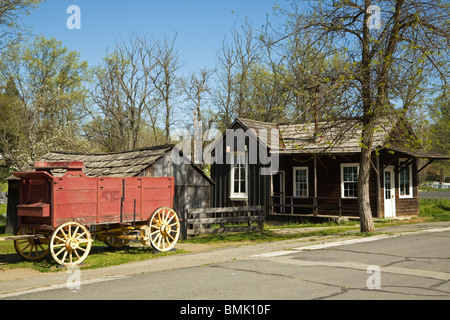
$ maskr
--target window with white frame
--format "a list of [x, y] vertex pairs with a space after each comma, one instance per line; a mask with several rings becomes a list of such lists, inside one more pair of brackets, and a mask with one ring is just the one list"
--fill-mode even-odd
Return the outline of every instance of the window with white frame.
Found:
[[413, 196], [412, 179], [412, 170], [411, 165], [405, 166], [402, 167], [402, 164], [408, 159], [401, 159], [400, 158], [399, 163], [401, 170], [399, 170], [399, 198], [412, 198]]
[[341, 198], [357, 198], [358, 194], [358, 184], [359, 164], [355, 163], [351, 163], [347, 164], [341, 164]]
[[231, 170], [230, 174], [231, 178], [231, 182], [230, 199], [243, 200], [247, 199], [247, 174], [248, 168], [246, 160], [246, 152], [236, 152], [233, 156], [233, 161], [231, 165]]
[[293, 196], [296, 197], [308, 197], [309, 195], [308, 171], [308, 167], [294, 167], [293, 170], [293, 182], [294, 180], [293, 189]]

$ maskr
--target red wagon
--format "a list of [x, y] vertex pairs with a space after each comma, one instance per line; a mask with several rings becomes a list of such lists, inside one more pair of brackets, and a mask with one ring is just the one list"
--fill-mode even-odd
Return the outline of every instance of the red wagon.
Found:
[[[113, 247], [123, 247], [131, 240], [136, 240], [153, 247], [159, 251], [168, 251], [174, 247], [180, 235], [180, 219], [173, 209], [174, 177], [153, 178], [145, 177], [114, 178], [86, 177], [82, 170], [83, 162], [71, 161], [73, 162], [36, 162], [36, 171], [12, 173], [21, 180], [21, 190], [17, 212], [19, 219], [19, 229], [13, 238], [17, 253], [27, 260], [36, 260], [44, 258], [49, 252], [57, 263], [67, 266], [80, 264], [89, 254], [93, 237]], [[51, 174], [51, 169], [66, 169], [67, 171], [63, 177], [57, 177]]]

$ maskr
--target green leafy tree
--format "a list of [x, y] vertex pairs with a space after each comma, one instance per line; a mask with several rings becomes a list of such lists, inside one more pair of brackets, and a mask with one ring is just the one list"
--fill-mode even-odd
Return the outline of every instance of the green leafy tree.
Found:
[[23, 34], [28, 32], [30, 28], [23, 25], [20, 22], [21, 17], [28, 14], [40, 4], [43, 0], [2, 0], [0, 3], [0, 50], [2, 51], [13, 43], [18, 43], [22, 38]]
[[[431, 141], [432, 139], [432, 150], [442, 154], [450, 155], [450, 98], [447, 96], [442, 96], [436, 100], [433, 110], [433, 117], [435, 122], [432, 126]], [[439, 161], [438, 163], [433, 165], [439, 172], [440, 182], [443, 183], [446, 176], [450, 175], [450, 161]]]
[[78, 52], [68, 50], [58, 41], [53, 38], [49, 39], [39, 36], [26, 47], [19, 44], [11, 45], [1, 56], [0, 80], [4, 83], [4, 94], [8, 97], [2, 108], [7, 111], [2, 136], [11, 138], [2, 140], [0, 149], [5, 160], [19, 169], [31, 163], [50, 150], [79, 150], [84, 145], [81, 141], [80, 128], [84, 116], [83, 111], [88, 98], [86, 84], [90, 79], [87, 62], [81, 60]]

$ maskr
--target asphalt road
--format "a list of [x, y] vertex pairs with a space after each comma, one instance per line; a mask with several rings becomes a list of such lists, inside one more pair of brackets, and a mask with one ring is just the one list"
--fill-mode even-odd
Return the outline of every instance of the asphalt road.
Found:
[[[440, 223], [426, 223], [403, 228], [380, 230], [388, 233], [366, 238], [354, 237], [327, 237], [218, 249], [198, 253], [177, 255], [110, 268], [52, 275], [33, 280], [35, 284], [18, 282], [12, 283], [0, 282], [0, 299], [27, 300], [68, 299], [72, 300], [113, 299], [185, 300], [191, 301], [189, 308], [203, 306], [202, 301], [221, 300], [217, 305], [208, 304], [216, 309], [191, 309], [192, 312], [213, 312], [217, 315], [226, 312], [224, 300], [236, 305], [227, 311], [246, 311], [236, 303], [241, 299], [259, 301], [257, 305], [253, 305], [253, 312], [265, 310], [266, 300], [293, 300], [330, 299], [334, 300], [375, 299], [415, 299], [450, 300], [450, 222]], [[177, 314], [188, 312], [186, 302], [180, 302], [166, 312]]]
[[422, 199], [450, 199], [450, 191], [419, 191], [419, 198]]

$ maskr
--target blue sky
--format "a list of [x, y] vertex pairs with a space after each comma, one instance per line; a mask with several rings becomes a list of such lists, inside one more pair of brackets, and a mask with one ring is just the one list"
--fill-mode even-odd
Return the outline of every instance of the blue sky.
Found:
[[[37, 35], [43, 34], [46, 38], [54, 37], [62, 42], [68, 49], [79, 51], [83, 60], [87, 60], [90, 66], [94, 66], [105, 56], [106, 50], [112, 51], [117, 40], [128, 39], [130, 33], [146, 34], [160, 40], [166, 35], [171, 37], [178, 33], [176, 43], [185, 72], [193, 71], [203, 67], [214, 68], [217, 53], [225, 36], [229, 36], [233, 26], [239, 26], [246, 16], [256, 26], [260, 26], [265, 23], [267, 13], [271, 14], [276, 0], [140, 0], [47, 0], [29, 15], [23, 19], [23, 24], [33, 27], [33, 33]], [[80, 7], [81, 13], [81, 30], [69, 30], [66, 25], [67, 20], [70, 16], [66, 11], [69, 5], [76, 5]], [[286, 4], [286, 0], [279, 1]]]

